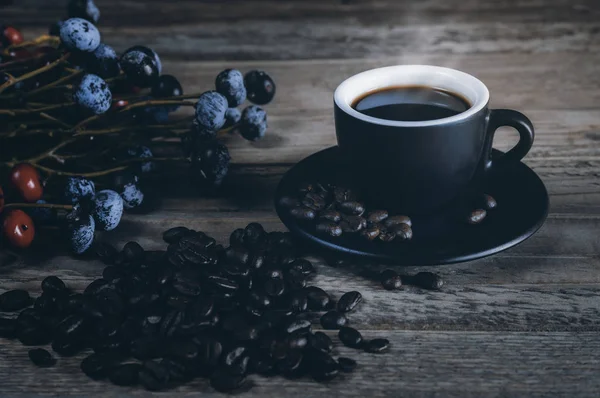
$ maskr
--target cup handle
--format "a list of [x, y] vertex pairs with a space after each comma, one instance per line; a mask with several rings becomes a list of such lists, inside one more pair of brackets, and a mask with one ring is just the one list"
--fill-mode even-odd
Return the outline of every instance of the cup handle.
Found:
[[[526, 116], [519, 112], [513, 110], [503, 109], [491, 110], [488, 119], [486, 141], [484, 153], [484, 172], [488, 173], [518, 162], [528, 153], [532, 146], [534, 139], [534, 128], [531, 122]], [[494, 136], [497, 129], [503, 126], [507, 126], [515, 128], [519, 134], [519, 141], [513, 148], [499, 157], [493, 160], [491, 158], [492, 149]]]

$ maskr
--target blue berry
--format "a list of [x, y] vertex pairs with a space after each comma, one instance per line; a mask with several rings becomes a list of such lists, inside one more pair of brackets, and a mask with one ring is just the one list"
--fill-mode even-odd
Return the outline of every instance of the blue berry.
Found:
[[206, 141], [211, 140], [216, 137], [216, 131], [203, 129], [198, 123], [197, 120], [193, 120], [191, 130], [183, 135], [181, 139], [185, 155], [188, 156], [193, 152], [195, 147], [196, 147], [197, 143]]
[[111, 78], [119, 75], [120, 71], [119, 60], [117, 55], [113, 48], [104, 44], [100, 44], [97, 49], [86, 58], [85, 65], [86, 70], [103, 78]]
[[121, 219], [123, 212], [123, 200], [117, 192], [110, 190], [103, 190], [98, 192], [94, 200], [93, 210], [92, 214], [96, 223], [96, 228], [100, 230], [110, 231], [117, 227]]
[[192, 153], [192, 171], [194, 176], [204, 182], [207, 182], [215, 186], [220, 186], [227, 174], [230, 161], [230, 156], [227, 147], [216, 139], [198, 142]]
[[124, 207], [127, 209], [131, 209], [137, 207], [141, 205], [144, 199], [144, 195], [136, 183], [131, 182], [124, 185], [122, 190], [120, 194], [123, 201]]
[[60, 35], [61, 41], [66, 48], [71, 51], [76, 50], [87, 52], [95, 51], [100, 44], [100, 34], [96, 27], [93, 24], [86, 20], [81, 18], [71, 18], [64, 22], [60, 30]]
[[217, 131], [225, 124], [225, 114], [228, 108], [228, 103], [226, 98], [221, 94], [215, 91], [209, 91], [204, 93], [200, 96], [196, 105], [196, 119], [200, 128], [210, 131]]
[[241, 119], [242, 115], [240, 110], [236, 108], [229, 108], [226, 112], [225, 117], [226, 121], [224, 126], [223, 127], [225, 128], [230, 127], [238, 123]]
[[95, 223], [94, 218], [90, 215], [85, 215], [78, 218], [69, 224], [67, 228], [67, 234], [71, 250], [76, 254], [81, 254], [90, 248], [93, 242], [94, 238]]
[[96, 75], [88, 74], [82, 78], [73, 95], [73, 101], [81, 107], [95, 114], [101, 114], [107, 111], [110, 107], [112, 103], [112, 94], [107, 84], [103, 79]]
[[218, 74], [215, 84], [217, 92], [225, 96], [231, 109], [240, 105], [245, 101], [247, 93], [244, 84], [244, 78], [242, 74], [239, 70], [231, 69], [227, 69]]
[[[53, 220], [55, 215], [54, 210], [47, 208], [31, 208], [29, 209], [25, 209], [29, 215], [36, 224], [47, 223]], [[41, 199], [36, 202], [38, 204], [46, 204], [47, 202]]]
[[161, 75], [158, 79], [153, 86], [151, 92], [152, 96], [159, 98], [165, 98], [169, 97], [180, 96], [184, 93], [181, 85], [175, 77], [171, 75]]
[[95, 192], [95, 186], [93, 182], [82, 177], [68, 177], [65, 186], [63, 194], [64, 199], [66, 203], [76, 204], [84, 199], [93, 199]]
[[121, 56], [120, 63], [121, 67], [130, 83], [140, 87], [148, 87], [152, 86], [159, 76], [159, 67], [155, 58], [140, 48], [142, 46], [137, 46], [129, 49]]
[[100, 12], [98, 8], [92, 0], [70, 0], [67, 7], [68, 11], [68, 16], [71, 18], [75, 17], [82, 18], [94, 23], [97, 23], [100, 17]]
[[266, 72], [257, 70], [251, 70], [245, 76], [244, 81], [247, 92], [247, 96], [248, 100], [255, 104], [262, 105], [269, 103], [274, 97], [276, 90], [276, 86], [273, 80]]
[[127, 51], [131, 51], [135, 50], [140, 51], [146, 54], [152, 58], [153, 62], [153, 64], [157, 67], [159, 75], [160, 74], [162, 73], [162, 64], [160, 59], [157, 53], [153, 50], [147, 47], [139, 45], [137, 45], [128, 49]]
[[251, 105], [244, 109], [239, 129], [242, 136], [247, 140], [254, 141], [264, 137], [267, 129], [267, 114], [263, 109], [255, 105]]
[[[126, 155], [131, 158], [153, 158], [153, 153], [149, 148], [145, 146], [140, 145], [138, 146], [130, 147], [126, 149]], [[145, 172], [150, 172], [154, 170], [156, 165], [155, 166], [154, 162], [148, 161], [150, 162], [145, 162], [141, 164], [140, 168], [142, 172], [147, 173]]]

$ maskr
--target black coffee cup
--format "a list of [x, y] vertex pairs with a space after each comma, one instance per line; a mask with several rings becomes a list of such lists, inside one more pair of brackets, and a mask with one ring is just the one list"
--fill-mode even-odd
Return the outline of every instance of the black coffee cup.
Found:
[[[475, 184], [480, 184], [491, 172], [501, 172], [522, 159], [531, 148], [534, 138], [534, 129], [529, 119], [518, 111], [502, 109], [490, 110], [488, 106], [489, 100], [489, 90], [480, 80], [463, 72], [443, 67], [420, 65], [401, 65], [370, 70], [351, 77], [340, 84], [334, 93], [334, 103], [336, 134], [343, 167], [350, 173], [353, 181], [362, 194], [372, 205], [408, 214], [417, 214], [431, 212], [452, 200]], [[434, 120], [416, 121], [403, 121], [380, 119], [363, 114], [352, 107], [353, 103], [367, 93], [386, 88], [400, 86], [425, 86], [454, 93], [468, 101], [470, 108], [453, 116]], [[499, 158], [490, 159], [495, 130], [502, 126], [512, 126], [518, 131], [520, 138], [516, 146]]]

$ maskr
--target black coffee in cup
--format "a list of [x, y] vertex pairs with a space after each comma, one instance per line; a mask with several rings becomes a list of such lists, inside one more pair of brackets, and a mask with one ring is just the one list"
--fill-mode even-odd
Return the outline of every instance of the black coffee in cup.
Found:
[[398, 86], [394, 87], [387, 87], [366, 93], [355, 100], [352, 104], [352, 108], [366, 115], [381, 119], [401, 121], [424, 121], [441, 119], [457, 115], [468, 110], [471, 106], [467, 100], [458, 94], [441, 89], [424, 86]]

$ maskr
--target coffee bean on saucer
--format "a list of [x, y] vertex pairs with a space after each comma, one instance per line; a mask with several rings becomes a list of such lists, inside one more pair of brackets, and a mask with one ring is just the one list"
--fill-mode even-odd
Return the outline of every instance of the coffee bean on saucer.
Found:
[[338, 206], [341, 211], [347, 214], [360, 216], [364, 213], [365, 209], [364, 205], [362, 203], [355, 201], [347, 201], [345, 202], [341, 202]]
[[381, 353], [385, 351], [389, 348], [389, 340], [380, 338], [378, 338], [366, 342], [364, 345], [364, 349], [366, 352], [373, 353]]
[[399, 289], [402, 285], [402, 279], [395, 271], [388, 269], [385, 270], [380, 273], [380, 280], [383, 287], [387, 290], [394, 290]]
[[360, 216], [355, 216], [343, 215], [341, 223], [340, 221], [340, 226], [344, 232], [357, 232], [361, 230], [367, 226], [366, 219]]
[[467, 221], [470, 224], [478, 224], [482, 222], [485, 218], [487, 214], [486, 210], [481, 209], [477, 209], [468, 214]]
[[317, 232], [323, 233], [334, 237], [337, 237], [341, 235], [343, 231], [341, 227], [332, 221], [324, 220], [317, 222], [316, 228]]
[[444, 282], [441, 276], [437, 274], [430, 272], [420, 272], [410, 278], [410, 282], [414, 285], [425, 289], [432, 290], [437, 290], [441, 289], [444, 284]]
[[497, 207], [497, 203], [495, 199], [491, 196], [487, 194], [483, 194], [483, 200], [484, 206], [486, 210], [491, 210], [496, 208]]
[[412, 226], [412, 222], [410, 218], [408, 216], [402, 215], [398, 215], [396, 216], [388, 217], [383, 223], [384, 227], [389, 227], [401, 224], [407, 224], [408, 226]]
[[378, 237], [381, 241], [385, 242], [389, 242], [395, 239], [397, 234], [393, 231], [387, 228], [381, 228]]
[[315, 191], [315, 189], [316, 189], [314, 185], [310, 183], [304, 183], [300, 185], [299, 189], [299, 193], [302, 194], [307, 194], [307, 193]]
[[316, 211], [307, 207], [300, 206], [296, 207], [295, 207], [290, 210], [290, 214], [295, 218], [299, 220], [311, 220], [315, 219], [316, 215]]
[[383, 221], [388, 218], [389, 214], [386, 210], [376, 210], [369, 212], [367, 215], [367, 221], [370, 223], [379, 223]]
[[310, 192], [305, 195], [306, 196], [302, 199], [302, 203], [304, 206], [314, 210], [319, 211], [325, 208], [326, 204], [324, 197], [317, 193]]
[[361, 232], [361, 236], [367, 239], [372, 241], [378, 237], [380, 233], [380, 227], [376, 224], [362, 230]]
[[280, 205], [286, 208], [292, 208], [296, 207], [300, 205], [300, 201], [296, 198], [289, 196], [284, 196], [279, 200]]
[[406, 241], [412, 239], [413, 233], [411, 228], [408, 224], [400, 223], [402, 224], [395, 225], [388, 228], [396, 234], [396, 239], [399, 240]]
[[319, 213], [319, 218], [335, 222], [336, 223], [340, 221], [341, 219], [341, 214], [337, 211], [336, 211], [332, 209], [328, 210], [325, 210]]

